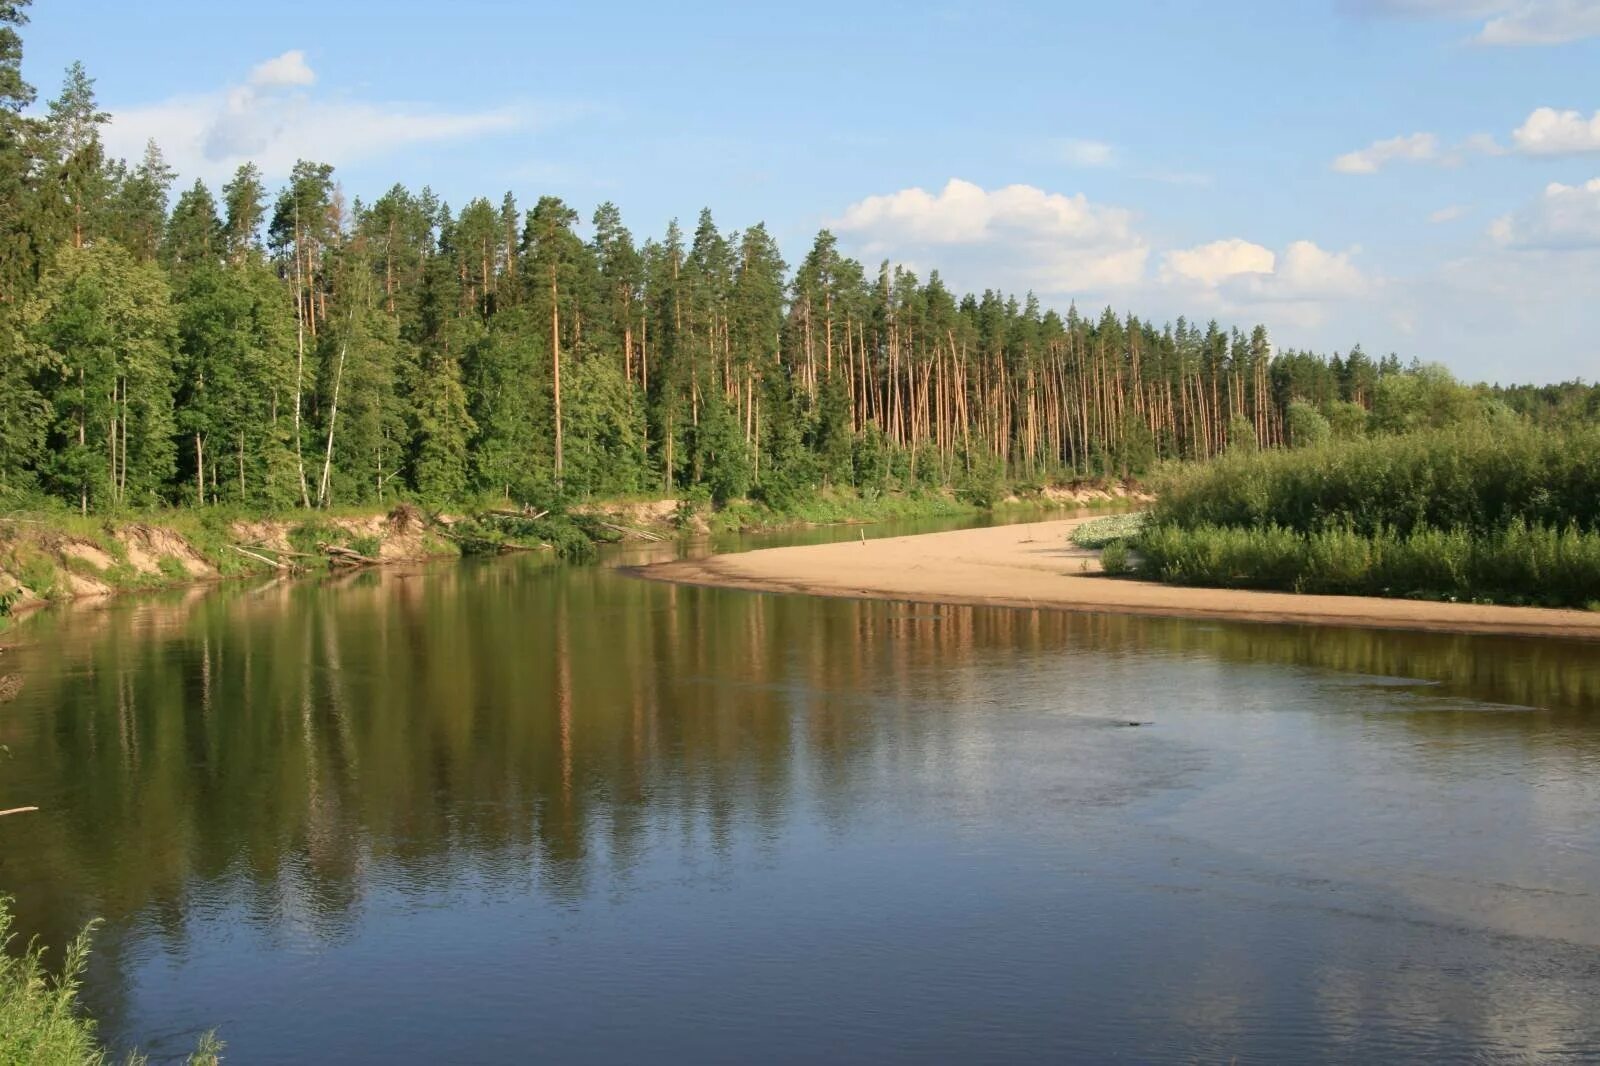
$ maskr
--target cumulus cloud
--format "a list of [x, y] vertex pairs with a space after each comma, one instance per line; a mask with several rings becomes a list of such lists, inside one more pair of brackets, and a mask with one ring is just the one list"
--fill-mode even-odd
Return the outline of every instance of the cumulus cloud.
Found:
[[1092, 168], [1111, 166], [1115, 161], [1117, 155], [1112, 145], [1100, 141], [1076, 139], [1070, 139], [1059, 143], [1059, 153], [1061, 158], [1070, 165], [1077, 167]]
[[1505, 13], [1492, 18], [1484, 24], [1478, 37], [1479, 42], [1494, 45], [1557, 45], [1600, 35], [1600, 3], [1595, 0], [1543, 0], [1517, 4]]
[[260, 87], [309, 86], [315, 82], [315, 75], [307, 63], [304, 50], [291, 50], [263, 62], [252, 69], [249, 76], [249, 84]]
[[1489, 236], [1499, 245], [1514, 249], [1555, 251], [1600, 248], [1600, 177], [1577, 186], [1555, 183], [1547, 185], [1540, 198], [1516, 213], [1499, 218], [1490, 225]]
[[171, 166], [186, 178], [199, 177], [214, 182], [227, 178], [242, 162], [255, 162], [269, 177], [287, 174], [297, 159], [308, 158], [345, 166], [418, 144], [480, 137], [510, 131], [526, 125], [535, 117], [522, 110], [509, 108], [474, 111], [447, 111], [414, 104], [355, 100], [310, 92], [317, 79], [303, 52], [295, 49], [257, 64], [243, 81], [214, 92], [179, 96], [149, 104], [115, 108], [104, 139], [111, 154], [136, 159], [148, 139], [157, 141]]
[[1163, 256], [1161, 275], [1164, 281], [1193, 281], [1209, 286], [1216, 286], [1226, 279], [1245, 274], [1270, 274], [1275, 270], [1276, 256], [1272, 251], [1262, 246], [1237, 238], [1212, 242], [1189, 249], [1169, 251]]
[[1433, 161], [1438, 158], [1439, 142], [1436, 134], [1419, 132], [1377, 141], [1366, 147], [1337, 157], [1332, 164], [1333, 170], [1347, 174], [1374, 174], [1387, 164], [1396, 161], [1415, 162]]
[[1513, 144], [1519, 152], [1539, 155], [1570, 154], [1600, 151], [1600, 110], [1587, 120], [1580, 112], [1573, 110], [1558, 111], [1549, 107], [1541, 107], [1532, 112], [1522, 125], [1513, 132]]
[[1355, 0], [1353, 7], [1370, 14], [1437, 18], [1481, 22], [1474, 39], [1477, 43], [1493, 46], [1544, 46], [1564, 44], [1600, 35], [1600, 0]]
[[1367, 294], [1375, 285], [1352, 261], [1356, 250], [1330, 252], [1307, 240], [1293, 241], [1279, 255], [1264, 246], [1236, 238], [1164, 253], [1159, 280], [1182, 290], [1189, 299], [1198, 299], [1225, 313], [1263, 315], [1275, 322], [1305, 327], [1323, 323], [1336, 303]]
[[1452, 204], [1436, 210], [1430, 213], [1426, 218], [1430, 223], [1437, 224], [1447, 223], [1461, 218], [1469, 211], [1464, 205]]
[[1082, 194], [1068, 196], [1021, 184], [990, 190], [954, 177], [936, 194], [916, 187], [885, 195], [870, 196], [849, 206], [832, 227], [860, 244], [866, 254], [887, 256], [905, 261], [949, 259], [931, 253], [941, 249], [961, 249], [956, 267], [964, 272], [962, 280], [978, 286], [996, 284], [1048, 294], [1100, 291], [1132, 285], [1143, 277], [1150, 248], [1135, 228], [1130, 210], [1091, 203]]

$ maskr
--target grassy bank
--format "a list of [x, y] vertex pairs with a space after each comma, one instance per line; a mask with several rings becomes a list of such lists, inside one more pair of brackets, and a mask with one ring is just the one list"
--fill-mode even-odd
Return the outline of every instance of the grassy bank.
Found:
[[736, 531], [763, 531], [819, 525], [961, 515], [1010, 506], [1111, 506], [1127, 498], [1122, 485], [1085, 482], [1071, 485], [1026, 487], [983, 502], [951, 492], [885, 493], [827, 490], [795, 497], [782, 504], [738, 498], [717, 508], [708, 499], [591, 501], [566, 507], [507, 506], [503, 500], [474, 500], [440, 514], [406, 503], [385, 510], [355, 509], [259, 513], [229, 507], [175, 508], [84, 516], [56, 504], [0, 514], [0, 616], [44, 602], [258, 574], [301, 572], [465, 554], [533, 549], [572, 563], [591, 560], [601, 543]]
[[1600, 429], [1550, 430], [1509, 424], [1496, 429], [1462, 428], [1321, 445], [1300, 450], [1233, 454], [1205, 466], [1177, 469], [1159, 481], [1157, 501], [1142, 528], [1125, 542], [1136, 552], [1130, 564], [1145, 576], [1181, 584], [1577, 607], [1600, 607]]

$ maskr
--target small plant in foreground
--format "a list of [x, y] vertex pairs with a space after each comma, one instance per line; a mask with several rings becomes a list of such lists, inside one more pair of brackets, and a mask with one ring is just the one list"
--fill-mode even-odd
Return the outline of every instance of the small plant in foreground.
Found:
[[[0, 950], [0, 1063], [31, 1063], [35, 1066], [101, 1066], [108, 1061], [106, 1050], [99, 1044], [95, 1022], [83, 1014], [76, 999], [90, 950], [91, 923], [66, 948], [60, 974], [52, 977], [44, 962], [44, 949], [31, 941], [18, 956]], [[187, 1059], [188, 1066], [216, 1066], [223, 1046], [213, 1033], [204, 1033], [196, 1049]], [[0, 946], [8, 946], [13, 939], [10, 901], [0, 896]], [[144, 1063], [144, 1057], [134, 1054], [126, 1060], [131, 1064]]]

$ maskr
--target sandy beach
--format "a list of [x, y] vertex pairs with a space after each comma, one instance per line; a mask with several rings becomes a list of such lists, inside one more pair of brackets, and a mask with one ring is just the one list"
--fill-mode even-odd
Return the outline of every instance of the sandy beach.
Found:
[[760, 591], [923, 602], [1022, 607], [1225, 620], [1501, 634], [1600, 640], [1600, 612], [1387, 599], [1179, 587], [1100, 575], [1095, 552], [1075, 548], [1067, 539], [1070, 529], [1088, 519], [1078, 518], [902, 537], [771, 549], [650, 565], [635, 570], [643, 578]]

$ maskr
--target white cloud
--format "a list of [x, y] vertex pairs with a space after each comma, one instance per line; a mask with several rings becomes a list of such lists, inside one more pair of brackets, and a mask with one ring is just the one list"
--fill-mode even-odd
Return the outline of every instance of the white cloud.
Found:
[[1284, 255], [1281, 267], [1273, 276], [1277, 284], [1277, 299], [1340, 298], [1360, 295], [1368, 289], [1369, 281], [1351, 260], [1358, 250], [1353, 248], [1345, 252], [1330, 252], [1305, 239], [1290, 244]]
[[1583, 153], [1600, 151], [1600, 110], [1593, 117], [1585, 119], [1580, 112], [1573, 110], [1558, 111], [1547, 106], [1535, 110], [1512, 135], [1514, 145], [1519, 152], [1539, 155]]
[[1112, 145], [1094, 140], [1070, 139], [1059, 143], [1059, 156], [1071, 166], [1086, 168], [1099, 168], [1113, 165], [1116, 159], [1116, 152]]
[[315, 75], [307, 63], [304, 50], [290, 50], [278, 56], [260, 63], [250, 71], [249, 84], [261, 87], [309, 86], [315, 82]]
[[1436, 210], [1430, 213], [1426, 218], [1430, 223], [1437, 224], [1447, 223], [1459, 219], [1469, 212], [1467, 207], [1457, 204], [1452, 204]]
[[1480, 42], [1493, 45], [1557, 45], [1600, 35], [1600, 3], [1595, 0], [1542, 0], [1517, 4], [1504, 14], [1492, 18], [1484, 24], [1478, 38]]
[[1515, 213], [1495, 220], [1489, 228], [1489, 235], [1496, 244], [1513, 249], [1557, 251], [1600, 248], [1600, 177], [1578, 186], [1554, 183], [1548, 185], [1539, 199]]
[[1502, 147], [1493, 135], [1480, 132], [1468, 136], [1459, 148], [1462, 152], [1493, 156], [1498, 156], [1506, 154], [1506, 149]]
[[1418, 162], [1431, 161], [1438, 158], [1438, 137], [1433, 133], [1420, 132], [1377, 141], [1365, 148], [1338, 156], [1331, 165], [1335, 171], [1348, 174], [1373, 174], [1390, 161]]
[[1270, 274], [1275, 270], [1276, 256], [1272, 251], [1262, 246], [1237, 238], [1214, 241], [1191, 249], [1169, 251], [1163, 256], [1161, 274], [1163, 281], [1195, 281], [1207, 286], [1216, 286], [1226, 279], [1242, 274]]
[[[954, 177], [936, 194], [917, 187], [866, 198], [848, 207], [832, 228], [860, 243], [866, 255], [950, 263], [962, 283], [977, 287], [999, 284], [1018, 291], [1031, 290], [1044, 294], [1067, 294], [1128, 286], [1143, 278], [1149, 251], [1147, 242], [1135, 231], [1130, 210], [1091, 203], [1082, 194], [1069, 196], [1021, 184], [990, 190]], [[928, 254], [937, 249], [958, 251], [956, 255]]]
[[535, 117], [515, 107], [463, 112], [397, 102], [364, 101], [311, 93], [316, 77], [302, 52], [295, 49], [253, 67], [245, 81], [214, 92], [178, 96], [150, 104], [115, 108], [104, 139], [112, 155], [136, 159], [148, 139], [157, 141], [171, 166], [185, 179], [199, 177], [214, 182], [227, 178], [243, 162], [254, 162], [270, 177], [286, 175], [297, 159], [306, 158], [346, 166], [417, 144], [466, 139], [510, 131], [528, 125]]
[[1292, 241], [1279, 256], [1263, 246], [1234, 237], [1184, 250], [1169, 251], [1163, 256], [1160, 281], [1181, 291], [1186, 299], [1204, 303], [1224, 314], [1265, 316], [1273, 323], [1312, 328], [1326, 321], [1337, 303], [1368, 294], [1376, 285], [1352, 262], [1357, 249], [1332, 253], [1307, 240]]
[[1600, 0], [1357, 0], [1353, 6], [1368, 13], [1461, 20], [1483, 21], [1473, 40], [1481, 44], [1495, 46], [1519, 46], [1560, 45], [1600, 35]]

